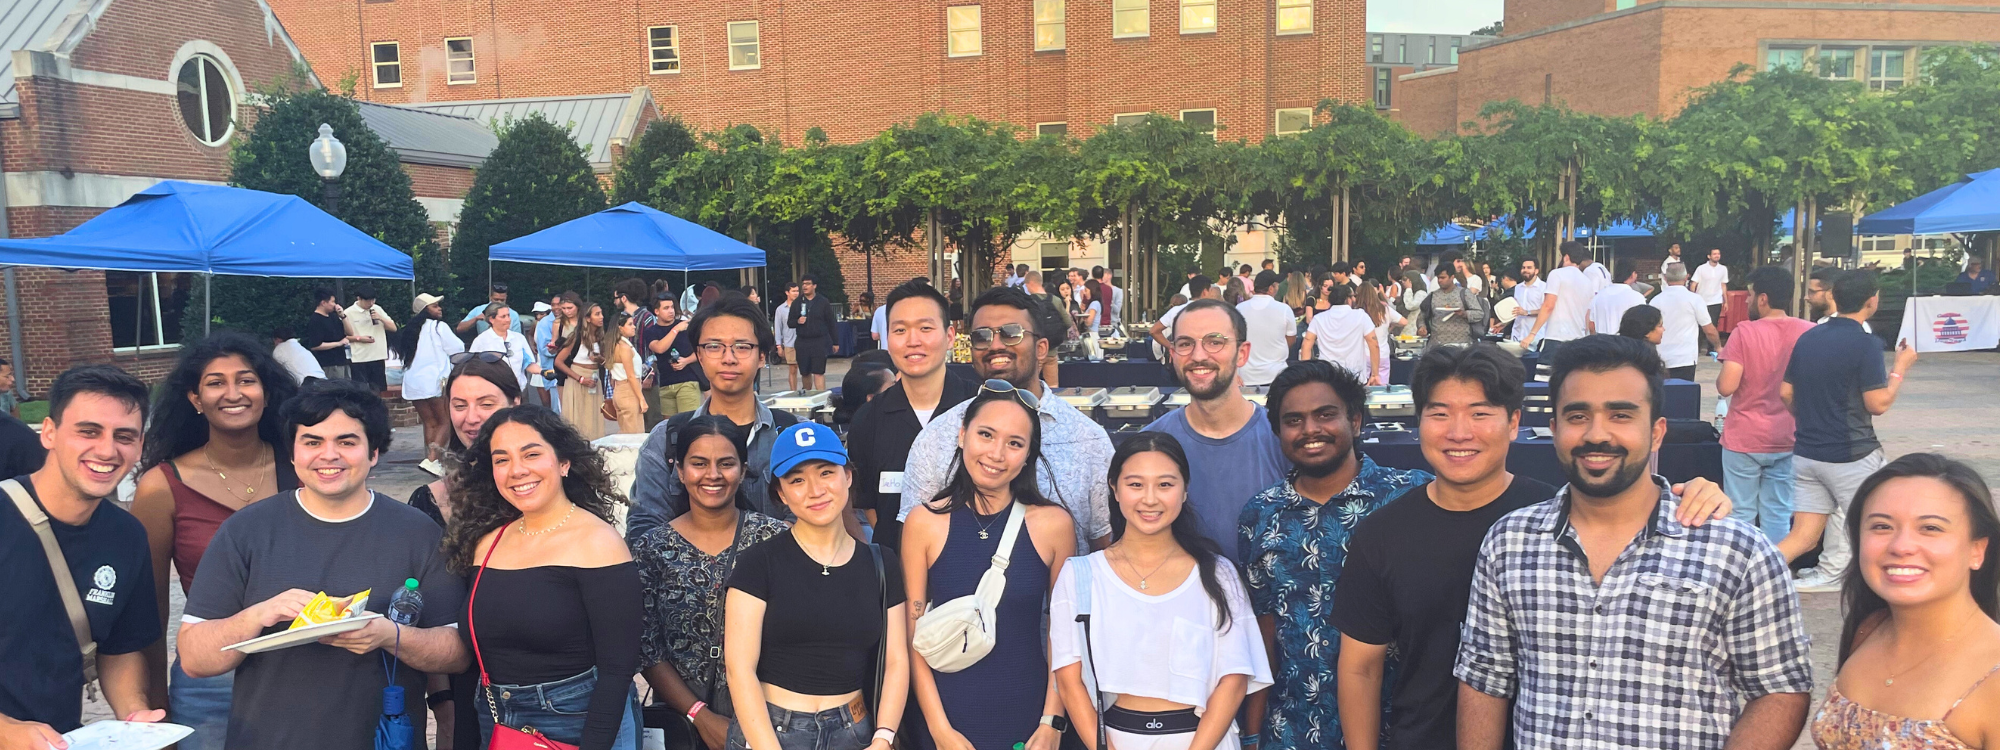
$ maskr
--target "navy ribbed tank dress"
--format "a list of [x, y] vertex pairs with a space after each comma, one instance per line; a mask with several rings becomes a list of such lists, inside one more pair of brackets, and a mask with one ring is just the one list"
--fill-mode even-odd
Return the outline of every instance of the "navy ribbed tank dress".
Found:
[[[932, 672], [942, 702], [953, 729], [964, 735], [977, 750], [1011, 750], [1016, 743], [1025, 742], [1039, 726], [1050, 675], [1044, 646], [1043, 605], [1050, 586], [1050, 570], [1037, 553], [1024, 520], [1010, 558], [1006, 584], [998, 610], [995, 648], [978, 663], [956, 673]], [[1006, 510], [994, 516], [978, 516], [970, 506], [954, 509], [945, 548], [929, 569], [928, 599], [935, 604], [973, 594], [999, 546], [1005, 528]], [[978, 538], [982, 527], [987, 531], [988, 539]]]

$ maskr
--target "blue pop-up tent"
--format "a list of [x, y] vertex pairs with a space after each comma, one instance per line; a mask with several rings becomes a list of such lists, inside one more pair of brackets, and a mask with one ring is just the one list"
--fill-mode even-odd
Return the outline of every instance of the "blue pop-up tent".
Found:
[[1586, 237], [1595, 236], [1601, 239], [1643, 238], [1655, 236], [1653, 231], [1644, 226], [1629, 219], [1621, 219], [1601, 228], [1578, 227], [1577, 233], [1579, 237]]
[[1480, 238], [1480, 234], [1484, 230], [1474, 230], [1454, 223], [1450, 223], [1438, 228], [1427, 231], [1420, 236], [1415, 244], [1422, 246], [1450, 246], [1461, 245]]
[[1963, 180], [1862, 218], [1856, 225], [1857, 233], [1872, 235], [1964, 233], [2000, 230], [2000, 168], [1967, 175]]
[[624, 268], [679, 271], [708, 271], [761, 267], [766, 265], [766, 252], [702, 226], [633, 201], [490, 247], [490, 260], [602, 268]]
[[315, 278], [412, 279], [414, 270], [411, 257], [343, 222], [298, 197], [230, 187], [164, 180], [60, 236], [28, 239], [0, 239], [0, 266], [41, 266], [53, 268]]

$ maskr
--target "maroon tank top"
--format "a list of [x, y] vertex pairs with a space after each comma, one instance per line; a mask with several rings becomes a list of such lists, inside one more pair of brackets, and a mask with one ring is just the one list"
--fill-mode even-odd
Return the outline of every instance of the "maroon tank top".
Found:
[[[185, 591], [190, 590], [200, 561], [220, 525], [237, 511], [184, 484], [172, 460], [162, 463], [163, 474], [169, 485], [174, 504], [172, 545], [171, 556]], [[298, 482], [289, 462], [280, 455], [276, 468], [278, 493], [297, 488]]]

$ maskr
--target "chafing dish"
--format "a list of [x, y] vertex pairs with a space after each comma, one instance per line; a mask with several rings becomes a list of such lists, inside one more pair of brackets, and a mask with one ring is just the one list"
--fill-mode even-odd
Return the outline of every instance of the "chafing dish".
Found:
[[1088, 388], [1078, 387], [1055, 388], [1054, 394], [1078, 409], [1084, 411], [1088, 411], [1104, 403], [1107, 397], [1107, 389], [1095, 387]]
[[1407, 386], [1397, 385], [1369, 387], [1366, 403], [1370, 415], [1376, 417], [1405, 417], [1414, 416], [1415, 408], [1413, 395]]
[[1157, 387], [1128, 386], [1111, 389], [1102, 403], [1107, 418], [1120, 419], [1136, 419], [1150, 417], [1154, 407], [1165, 398]]
[[763, 401], [771, 409], [790, 413], [794, 416], [804, 420], [814, 420], [814, 412], [830, 404], [831, 390], [798, 390], [794, 391], [784, 391], [772, 394]]

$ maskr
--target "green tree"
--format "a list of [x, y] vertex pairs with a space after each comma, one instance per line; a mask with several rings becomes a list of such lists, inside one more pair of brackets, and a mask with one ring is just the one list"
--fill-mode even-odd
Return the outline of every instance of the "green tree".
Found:
[[[1911, 178], [1914, 192], [1919, 193], [1958, 181], [1965, 174], [2000, 167], [2000, 136], [1995, 133], [1989, 113], [2000, 110], [2000, 50], [1990, 46], [1941, 46], [1924, 50], [1922, 75], [1916, 84], [1898, 90], [1889, 98], [1902, 144], [1901, 171]], [[1886, 203], [1913, 197], [1892, 191], [1876, 194], [1871, 209], [1886, 207]]]
[[1531, 106], [1511, 99], [1486, 105], [1471, 134], [1461, 138], [1465, 157], [1451, 180], [1462, 191], [1459, 203], [1471, 217], [1510, 214], [1518, 221], [1532, 219], [1538, 222], [1537, 240], [1551, 254], [1559, 241], [1575, 238], [1576, 227], [1639, 210], [1641, 196], [1638, 165], [1647, 123], [1641, 118], [1618, 119], [1578, 113], [1558, 105]]
[[1208, 129], [1154, 115], [1136, 123], [1102, 128], [1079, 145], [1075, 181], [1078, 234], [1115, 239], [1120, 250], [1113, 263], [1128, 270], [1126, 285], [1138, 303], [1127, 307], [1137, 312], [1153, 309], [1164, 300], [1156, 263], [1161, 245], [1206, 244], [1211, 237], [1224, 242], [1258, 210], [1252, 203], [1259, 181], [1249, 160], [1253, 150], [1241, 143], [1219, 144]]
[[1328, 240], [1332, 255], [1302, 250], [1303, 257], [1323, 261], [1352, 261], [1355, 218], [1361, 206], [1370, 206], [1377, 223], [1393, 223], [1405, 213], [1420, 184], [1442, 178], [1431, 158], [1433, 149], [1402, 125], [1386, 119], [1371, 107], [1327, 101], [1318, 106], [1319, 123], [1303, 133], [1267, 141], [1260, 149], [1263, 169], [1273, 177], [1278, 208], [1287, 228], [1326, 221], [1329, 231], [1308, 233]]
[[615, 169], [610, 204], [616, 206], [631, 202], [645, 202], [658, 182], [661, 174], [672, 169], [681, 157], [699, 147], [697, 136], [677, 117], [669, 116], [650, 123], [632, 148], [628, 150]]
[[1504, 21], [1497, 20], [1487, 25], [1469, 32], [1473, 35], [1480, 35], [1499, 36], [1504, 33]]
[[812, 212], [802, 205], [792, 205], [783, 197], [785, 181], [776, 171], [785, 158], [785, 149], [750, 125], [736, 125], [724, 130], [702, 134], [700, 147], [686, 154], [660, 176], [650, 199], [654, 206], [766, 250], [769, 278], [773, 285], [791, 281], [801, 272], [814, 274], [825, 294], [837, 300], [846, 294], [839, 267], [825, 232], [819, 230]]
[[[312, 168], [306, 154], [322, 123], [330, 125], [347, 150], [348, 162], [339, 183], [341, 193], [334, 215], [354, 227], [416, 258], [420, 276], [425, 282], [437, 279], [442, 266], [428, 215], [414, 197], [409, 179], [391, 148], [365, 124], [354, 101], [322, 90], [278, 87], [264, 92], [265, 106], [230, 151], [230, 184], [238, 187], [297, 196], [325, 209], [324, 181]], [[214, 277], [210, 311], [213, 325], [264, 333], [279, 325], [300, 327], [311, 307], [310, 289], [332, 280], [228, 276]], [[190, 297], [184, 318], [186, 337], [200, 336], [203, 325], [203, 298], [198, 290]], [[409, 286], [396, 282], [376, 282], [385, 302], [402, 298]], [[385, 308], [399, 312], [397, 305], [385, 304]]]
[[[498, 144], [476, 174], [474, 184], [465, 201], [450, 260], [453, 280], [446, 297], [457, 311], [484, 303], [489, 270], [489, 248], [495, 244], [523, 236], [605, 209], [604, 192], [583, 151], [565, 127], [553, 123], [537, 112], [523, 118], [496, 124]], [[513, 286], [513, 296], [523, 304], [563, 290], [591, 288], [589, 272], [555, 265], [496, 263], [490, 278]]]

